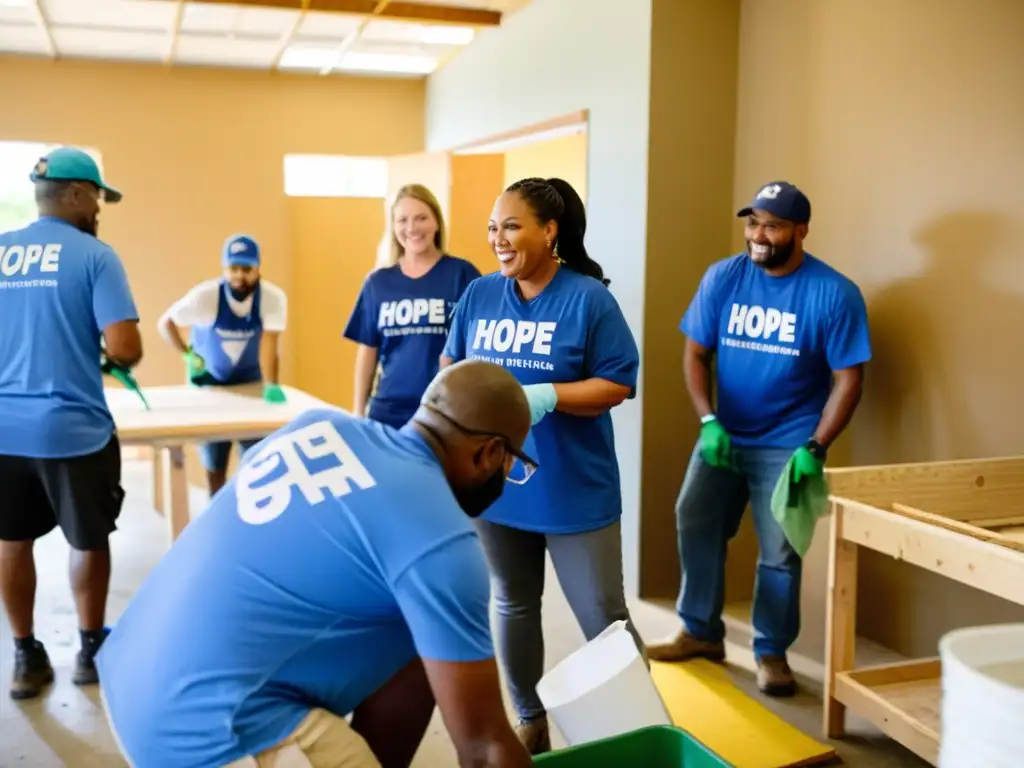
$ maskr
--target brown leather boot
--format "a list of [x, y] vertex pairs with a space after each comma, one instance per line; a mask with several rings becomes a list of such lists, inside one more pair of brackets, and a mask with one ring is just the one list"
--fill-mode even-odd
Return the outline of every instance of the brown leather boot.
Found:
[[757, 661], [758, 666], [757, 673], [757, 684], [760, 691], [768, 696], [781, 697], [793, 696], [796, 692], [796, 684], [791, 670], [785, 657], [775, 656], [762, 656]]
[[647, 646], [648, 657], [652, 660], [666, 662], [682, 661], [694, 658], [703, 658], [713, 661], [720, 662], [724, 660], [725, 654], [724, 642], [709, 642], [700, 640], [690, 635], [687, 629], [683, 628], [670, 638], [660, 643], [651, 644]]
[[515, 734], [531, 755], [539, 755], [551, 751], [550, 734], [547, 718], [542, 716], [531, 720], [520, 720], [515, 727]]

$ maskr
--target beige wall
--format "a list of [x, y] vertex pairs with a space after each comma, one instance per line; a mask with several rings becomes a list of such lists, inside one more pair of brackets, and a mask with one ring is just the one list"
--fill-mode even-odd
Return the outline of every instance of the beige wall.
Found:
[[[679, 367], [683, 340], [676, 327], [706, 265], [742, 246], [742, 232], [733, 212], [766, 180], [784, 176], [804, 188], [815, 206], [808, 248], [858, 281], [867, 299], [875, 349], [864, 402], [852, 427], [833, 452], [834, 465], [1020, 453], [1019, 390], [1024, 250], [1024, 188], [1018, 180], [1024, 164], [1024, 4], [1016, 0], [905, 0], [637, 1], [633, 17], [583, 0], [538, 0], [429, 80], [426, 140], [431, 147], [456, 146], [579, 109], [590, 108], [589, 243], [612, 277], [612, 287], [641, 343], [643, 367], [640, 401], [615, 415], [626, 510], [625, 555], [629, 587], [651, 596], [674, 596], [678, 573], [673, 537], [672, 505], [696, 431]], [[933, 653], [938, 634], [949, 627], [1000, 619], [1024, 619], [1023, 611], [895, 562], [864, 557], [860, 631], [907, 653]], [[824, 537], [820, 535], [805, 565], [802, 649], [820, 659], [823, 637]], [[556, 78], [528, 61], [502, 90], [490, 88], [516, 50], [557, 45], [565, 64]], [[731, 552], [731, 599], [749, 598], [753, 552], [748, 527]], [[478, 107], [467, 115], [459, 100], [473, 92]], [[588, 35], [579, 35], [580, 18], [586, 18]]]
[[[383, 220], [382, 201], [290, 199], [284, 195], [283, 158], [286, 153], [393, 155], [420, 151], [423, 143], [424, 85], [418, 81], [360, 78], [319, 78], [233, 71], [0, 57], [0, 92], [9, 106], [0, 119], [0, 139], [76, 144], [100, 150], [106, 177], [126, 194], [123, 202], [103, 210], [100, 236], [112, 244], [123, 258], [141, 315], [145, 357], [137, 372], [142, 386], [183, 381], [182, 360], [157, 336], [156, 322], [166, 307], [198, 282], [220, 275], [220, 248], [226, 234], [249, 231], [263, 246], [265, 276], [291, 294], [291, 325], [282, 343], [282, 380], [346, 405], [350, 404], [351, 352], [340, 335], [359, 284], [372, 266]], [[196, 458], [190, 451], [189, 474], [193, 483], [205, 485]], [[324, 309], [313, 323], [299, 308], [307, 304]]]
[[[734, 205], [746, 200], [763, 180], [783, 176], [804, 187], [815, 208], [807, 248], [855, 279], [866, 295], [875, 352], [863, 404], [843, 444], [836, 447], [836, 461], [859, 464], [1020, 454], [1023, 423], [1019, 406], [1024, 320], [1024, 187], [1019, 180], [1024, 161], [1024, 4], [1017, 0], [886, 1], [747, 0], [742, 17]], [[1024, 610], [898, 562], [864, 555], [861, 570], [861, 631], [909, 654], [934, 654], [937, 635], [955, 626], [1001, 620], [1024, 620]], [[816, 657], [823, 646], [824, 526], [820, 527], [804, 590], [805, 629], [801, 644]], [[800, 44], [780, 45], [778, 41], [796, 36]], [[741, 244], [739, 226], [734, 226], [734, 245]]]
[[552, 139], [538, 141], [513, 148], [506, 151], [504, 157], [504, 186], [508, 186], [518, 180], [534, 176], [562, 178], [573, 186], [586, 203], [587, 180], [588, 144], [586, 131]]
[[[294, 245], [292, 210], [284, 193], [283, 158], [286, 153], [393, 155], [420, 151], [423, 143], [424, 84], [418, 81], [360, 78], [321, 78], [249, 72], [0, 57], [0, 94], [18, 108], [5, 110], [0, 122], [0, 139], [80, 144], [102, 151], [105, 174], [126, 194], [123, 203], [105, 209], [100, 232], [122, 255], [140, 309], [146, 356], [137, 373], [142, 384], [178, 383], [182, 376], [181, 360], [156, 334], [156, 321], [166, 307], [196, 283], [220, 274], [220, 247], [226, 235], [239, 230], [251, 232], [263, 246], [265, 276], [290, 291], [293, 287]], [[350, 259], [365, 260], [364, 276], [373, 262], [373, 253], [356, 255], [348, 251], [321, 275], [325, 282], [348, 282]], [[282, 360], [284, 381], [294, 383], [295, 358], [306, 348], [302, 340], [290, 332]], [[339, 341], [344, 316], [332, 317]], [[330, 232], [330, 220], [315, 223]], [[323, 354], [314, 344], [309, 353]], [[365, 226], [379, 226], [376, 218]]]

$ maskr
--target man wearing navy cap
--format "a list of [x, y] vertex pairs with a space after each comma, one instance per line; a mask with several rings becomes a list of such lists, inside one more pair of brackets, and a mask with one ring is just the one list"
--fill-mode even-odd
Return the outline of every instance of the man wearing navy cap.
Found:
[[106, 635], [104, 622], [111, 564], [108, 536], [115, 530], [123, 499], [120, 450], [115, 425], [105, 399], [101, 369], [114, 366], [128, 371], [143, 357], [137, 311], [122, 262], [113, 248], [96, 238], [101, 203], [119, 203], [122, 193], [105, 183], [95, 160], [79, 149], [64, 146], [39, 159], [31, 173], [39, 217], [25, 228], [0, 234], [0, 414], [0, 589], [15, 641], [14, 672], [9, 695], [16, 700], [35, 697], [55, 678], [45, 647], [34, 637], [35, 564], [33, 542], [59, 526], [71, 549], [70, 577], [77, 610], [81, 643], [71, 680], [79, 686], [98, 682], [94, 658]]
[[[190, 382], [199, 386], [219, 386], [263, 382], [264, 400], [273, 403], [285, 402], [285, 396], [279, 384], [279, 358], [278, 341], [287, 324], [287, 300], [285, 291], [260, 276], [260, 247], [249, 235], [239, 234], [227, 238], [222, 249], [223, 277], [198, 284], [168, 309], [159, 322], [159, 330], [164, 339], [183, 354]], [[209, 492], [212, 497], [225, 483], [231, 447], [231, 441], [202, 444], [200, 453], [207, 475]], [[180, 328], [190, 326], [190, 342], [185, 344]], [[249, 440], [239, 443], [242, 453], [259, 441]]]
[[[794, 185], [778, 180], [762, 187], [750, 204], [737, 212], [745, 221], [746, 251], [716, 263], [707, 270], [680, 326], [686, 337], [684, 369], [688, 392], [702, 426], [677, 503], [677, 523], [683, 575], [678, 611], [684, 627], [666, 642], [648, 647], [650, 658], [669, 662], [696, 657], [724, 659], [724, 568], [728, 541], [734, 536], [749, 501], [760, 545], [753, 607], [754, 643], [759, 688], [768, 695], [792, 695], [796, 687], [786, 656], [799, 631], [801, 561], [771, 513], [771, 494], [791, 457], [795, 479], [821, 474], [828, 449], [850, 421], [861, 396], [864, 364], [872, 358], [866, 308], [861, 292], [851, 280], [803, 249], [811, 215], [810, 200]], [[712, 360], [717, 380], [717, 404], [711, 401]]]

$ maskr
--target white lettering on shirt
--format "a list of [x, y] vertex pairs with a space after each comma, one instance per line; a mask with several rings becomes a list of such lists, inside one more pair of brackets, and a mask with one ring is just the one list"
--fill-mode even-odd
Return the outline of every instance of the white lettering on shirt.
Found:
[[494, 320], [479, 319], [477, 325], [471, 349], [492, 352], [520, 354], [525, 350], [535, 355], [551, 356], [553, 335], [557, 329], [557, 322], [515, 321], [510, 319]]
[[[259, 448], [259, 452], [238, 470], [236, 484], [237, 511], [242, 520], [253, 525], [266, 524], [276, 519], [288, 509], [293, 497], [293, 489], [297, 488], [308, 504], [314, 505], [325, 501], [325, 491], [335, 498], [345, 497], [357, 486], [361, 491], [374, 487], [377, 483], [330, 421], [323, 420], [272, 439]], [[309, 460], [333, 457], [338, 463], [313, 473], [309, 471], [303, 458]]]
[[434, 326], [444, 326], [447, 318], [446, 301], [442, 298], [417, 298], [394, 301], [382, 302], [379, 309], [378, 325], [380, 329], [418, 325], [426, 318], [426, 324]]
[[730, 310], [727, 333], [752, 339], [792, 344], [796, 339], [796, 327], [797, 317], [794, 313], [784, 312], [774, 308], [765, 308], [758, 305], [749, 305], [733, 303]]
[[59, 261], [62, 245], [58, 243], [49, 243], [44, 246], [39, 244], [0, 246], [0, 272], [6, 277], [12, 277], [19, 274], [26, 277], [34, 265], [38, 265], [38, 272], [59, 272]]

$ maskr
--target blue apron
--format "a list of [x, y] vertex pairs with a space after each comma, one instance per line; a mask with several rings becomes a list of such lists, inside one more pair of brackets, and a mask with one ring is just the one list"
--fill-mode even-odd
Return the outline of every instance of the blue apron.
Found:
[[226, 280], [222, 280], [219, 294], [217, 316], [212, 326], [191, 327], [190, 342], [194, 351], [205, 360], [206, 373], [194, 382], [198, 384], [239, 384], [260, 381], [262, 377], [259, 360], [259, 349], [262, 332], [261, 305], [261, 288], [258, 282], [254, 291], [250, 311], [246, 316], [238, 317], [228, 303], [230, 288]]

